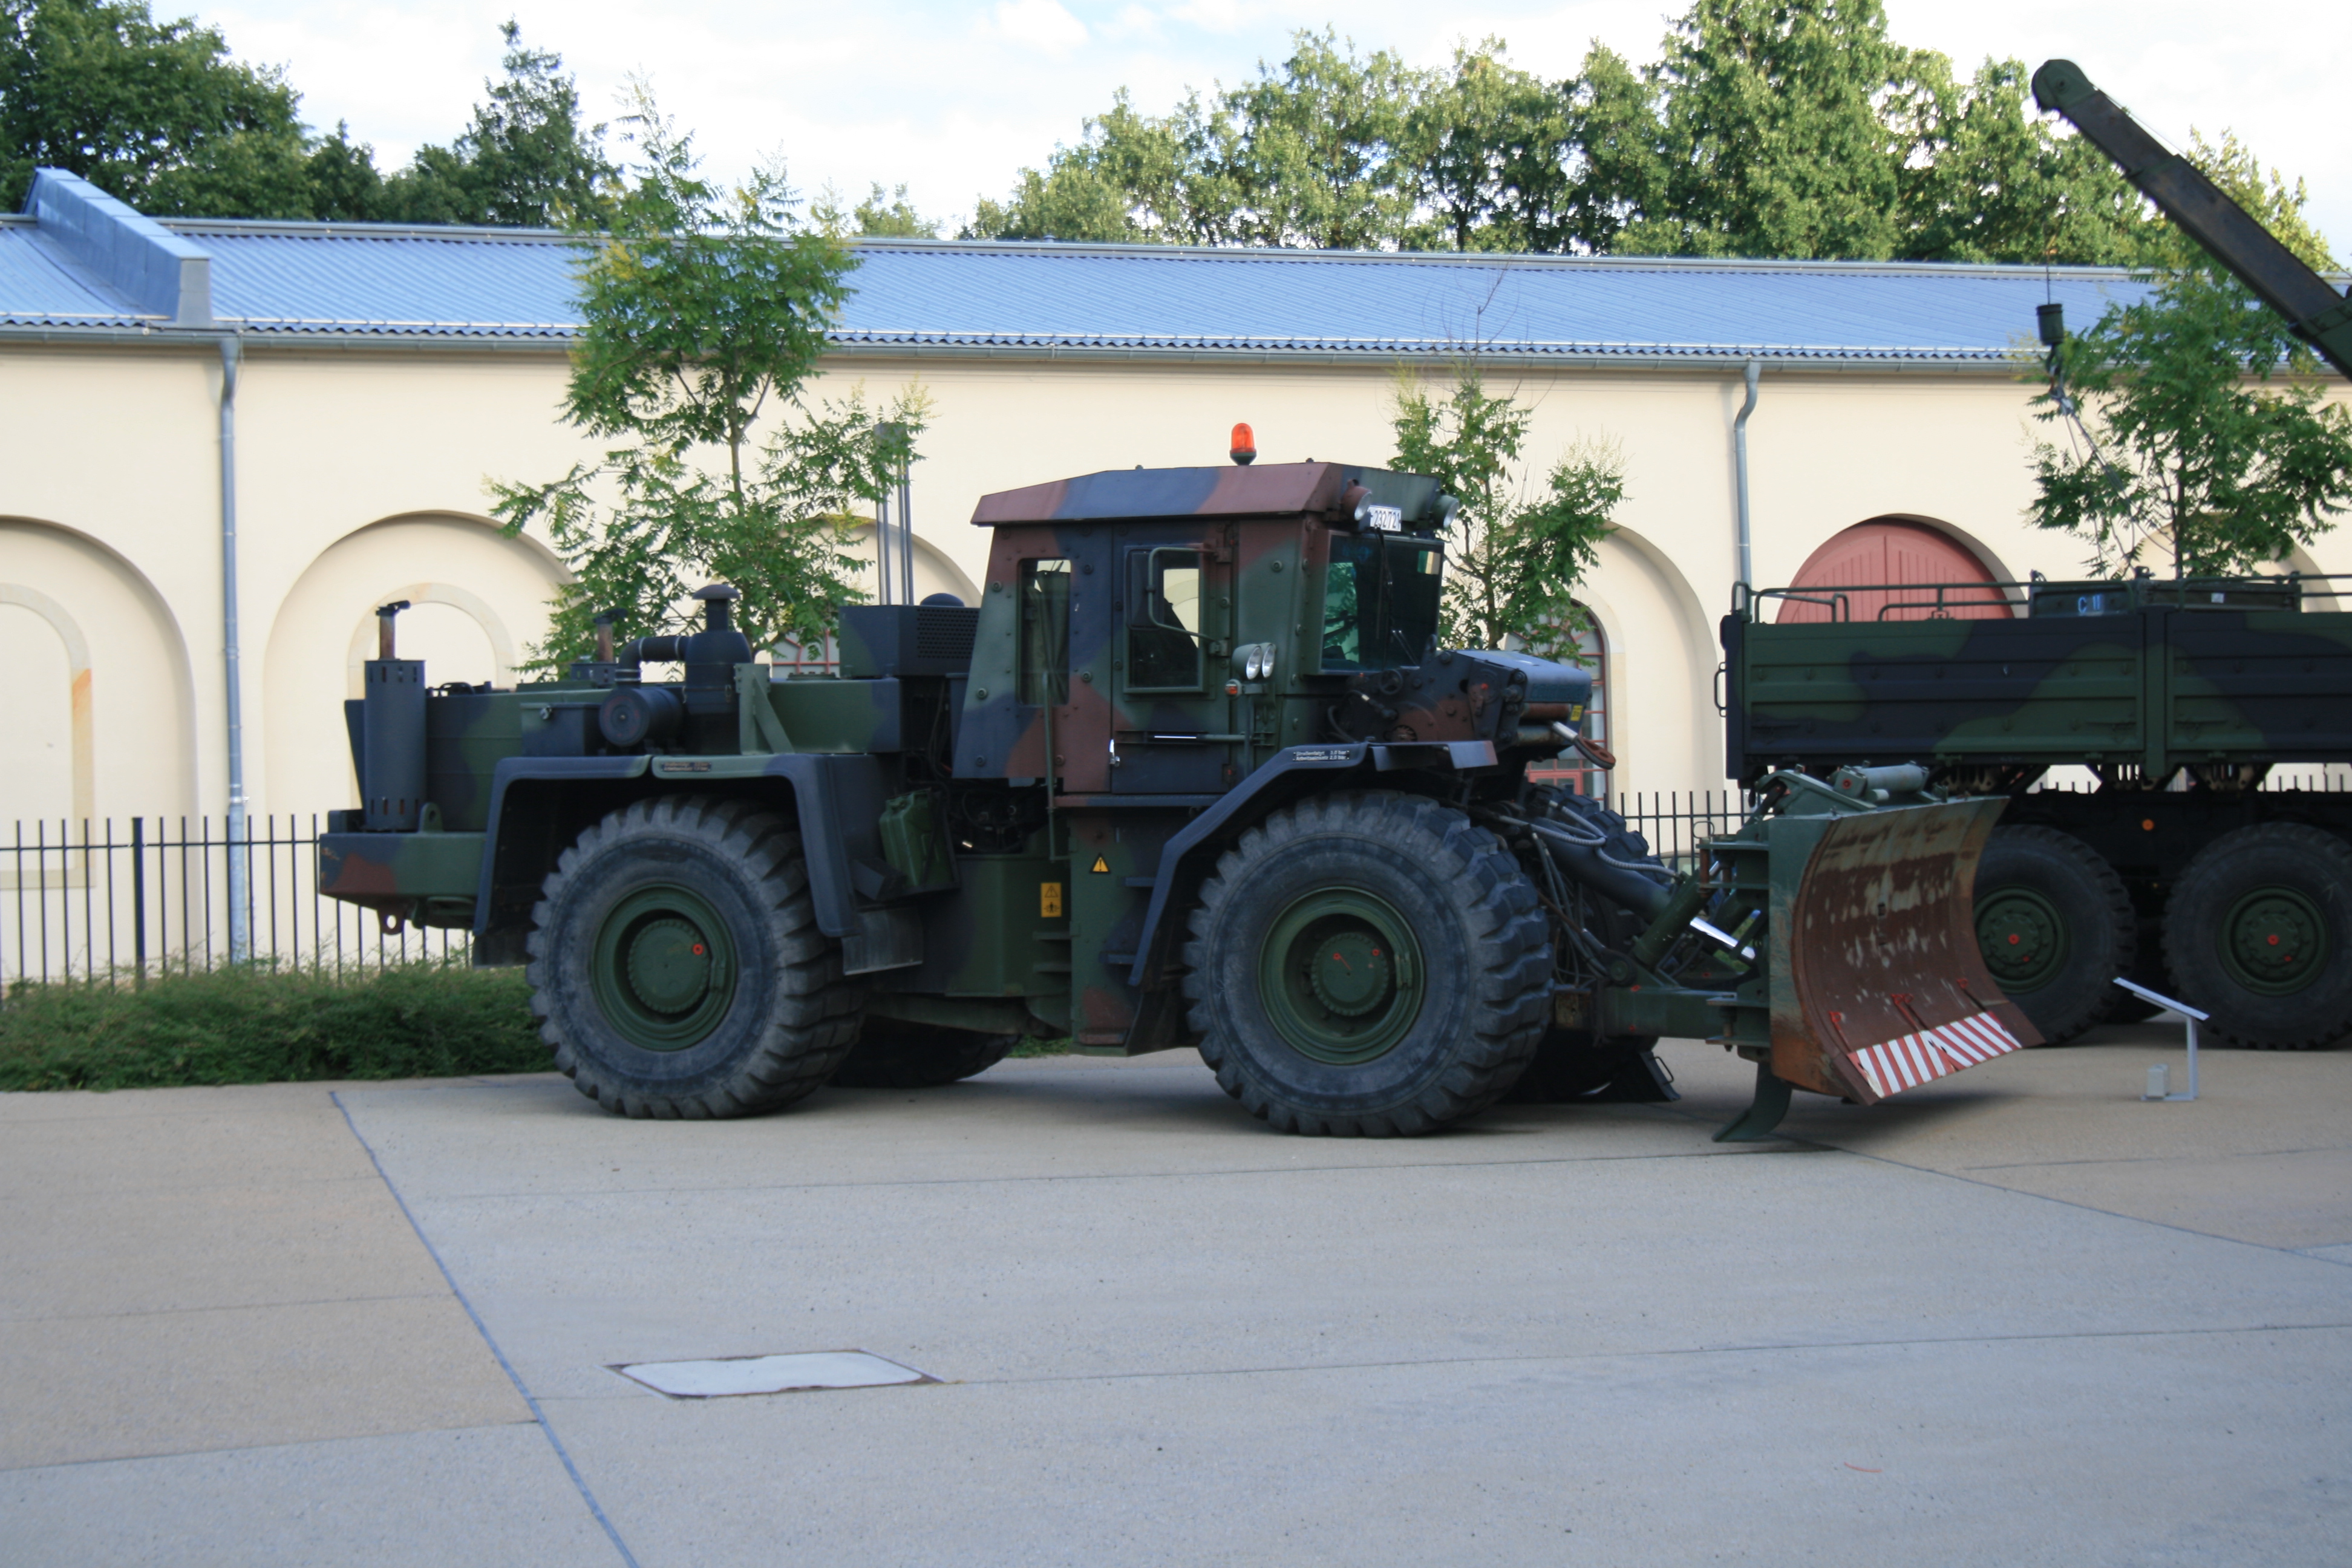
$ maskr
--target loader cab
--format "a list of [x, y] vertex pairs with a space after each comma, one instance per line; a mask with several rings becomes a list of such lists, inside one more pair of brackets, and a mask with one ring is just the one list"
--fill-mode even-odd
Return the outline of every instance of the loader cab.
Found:
[[982, 498], [973, 521], [995, 533], [955, 764], [958, 777], [1056, 783], [1063, 796], [1166, 797], [1171, 805], [1220, 795], [1280, 747], [1321, 739], [1309, 693], [1339, 678], [1414, 663], [1435, 635], [1443, 513], [1433, 479], [1319, 462], [1250, 468], [1116, 470]]

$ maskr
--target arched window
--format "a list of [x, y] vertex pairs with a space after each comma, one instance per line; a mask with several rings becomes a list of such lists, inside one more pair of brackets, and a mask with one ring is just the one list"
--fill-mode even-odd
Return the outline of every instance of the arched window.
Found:
[[1806, 562], [1791, 584], [1806, 597], [1782, 601], [1775, 619], [1781, 623], [1953, 618], [2008, 618], [2013, 614], [2007, 595], [1996, 585], [1998, 576], [1964, 545], [1933, 528], [1899, 519], [1880, 518], [1848, 528], [1823, 543]]
[[[1580, 605], [1579, 626], [1567, 629], [1553, 658], [1572, 660], [1593, 676], [1592, 690], [1581, 732], [1605, 749], [1611, 745], [1608, 695], [1610, 661], [1606, 636], [1597, 617]], [[1541, 784], [1564, 784], [1582, 795], [1606, 796], [1609, 774], [1585, 765], [1572, 750], [1553, 762], [1529, 764], [1526, 773], [1530, 781]]]

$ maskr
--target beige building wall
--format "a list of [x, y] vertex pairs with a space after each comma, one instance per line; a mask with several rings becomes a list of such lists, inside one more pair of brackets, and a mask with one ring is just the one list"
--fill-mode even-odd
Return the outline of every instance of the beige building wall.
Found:
[[[596, 448], [556, 419], [563, 356], [542, 350], [310, 350], [248, 341], [236, 408], [247, 785], [254, 812], [305, 814], [354, 803], [340, 706], [372, 644], [373, 605], [407, 597], [403, 649], [427, 658], [432, 679], [507, 680], [537, 637], [562, 566], [539, 540], [504, 538], [488, 520], [487, 479], [551, 479]], [[0, 347], [0, 415], [13, 454], [0, 478], [0, 654], [11, 674], [0, 707], [12, 764], [0, 772], [0, 824], [35, 816], [219, 815], [226, 799], [220, 563], [218, 356], [209, 350], [62, 342]], [[1387, 461], [1395, 372], [1387, 362], [1316, 365], [1199, 360], [857, 357], [829, 366], [832, 391], [859, 381], [876, 401], [919, 381], [935, 405], [913, 481], [919, 590], [971, 596], [984, 569], [987, 538], [968, 521], [981, 494], [1102, 468], [1222, 463], [1231, 425], [1252, 423], [1264, 460]], [[1537, 476], [1580, 441], [1612, 443], [1626, 464], [1628, 497], [1585, 597], [1608, 638], [1620, 789], [1721, 787], [1720, 724], [1712, 703], [1717, 625], [1734, 580], [1732, 421], [1743, 392], [1736, 364], [1672, 372], [1504, 365], [1487, 374], [1535, 409], [1527, 468]], [[1749, 429], [1757, 576], [1785, 584], [1813, 549], [1842, 529], [1874, 517], [1903, 515], [1949, 531], [2006, 575], [2079, 571], [2081, 547], [2027, 527], [2030, 387], [2003, 375], [1767, 369]], [[2331, 537], [2302, 566], [2352, 571], [2352, 544]]]

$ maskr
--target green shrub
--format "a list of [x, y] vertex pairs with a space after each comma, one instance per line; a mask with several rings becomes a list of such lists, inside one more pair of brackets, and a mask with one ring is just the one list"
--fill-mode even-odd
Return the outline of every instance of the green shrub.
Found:
[[529, 1009], [529, 986], [520, 969], [472, 970], [460, 964], [416, 963], [344, 979], [309, 971], [246, 966], [150, 979], [146, 984], [18, 984], [0, 1006], [0, 1090], [96, 1089], [326, 1079], [457, 1076], [548, 1070], [551, 1060]]

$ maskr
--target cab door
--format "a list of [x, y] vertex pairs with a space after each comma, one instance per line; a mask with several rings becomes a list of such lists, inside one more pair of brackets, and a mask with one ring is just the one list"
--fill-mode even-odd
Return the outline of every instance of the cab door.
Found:
[[1225, 690], [1232, 584], [1230, 553], [1195, 531], [1181, 536], [1162, 531], [1125, 530], [1118, 542], [1110, 784], [1115, 795], [1211, 795], [1223, 793], [1235, 777], [1231, 700]]

